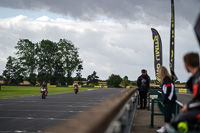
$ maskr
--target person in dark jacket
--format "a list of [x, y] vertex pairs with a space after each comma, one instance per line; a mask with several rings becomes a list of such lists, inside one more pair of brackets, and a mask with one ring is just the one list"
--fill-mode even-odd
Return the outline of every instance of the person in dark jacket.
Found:
[[[149, 82], [149, 87], [147, 91], [147, 96], [150, 91], [150, 77], [147, 72], [147, 70], [145, 70], [145, 74], [147, 75]], [[148, 109], [150, 105], [149, 106], [148, 97], [146, 102], [147, 104]]]
[[[150, 77], [147, 72], [147, 70], [145, 70], [145, 74], [147, 75], [149, 81], [149, 85], [150, 83]], [[149, 93], [150, 89], [149, 87], [148, 90]], [[150, 88], [150, 84], [149, 86]]]
[[[140, 101], [140, 109], [145, 109], [146, 108], [147, 100], [147, 92], [149, 88], [149, 81], [148, 76], [144, 73], [146, 73], [146, 70], [142, 69], [144, 70], [141, 70], [142, 75], [138, 77], [137, 82], [137, 86], [139, 87], [138, 91], [139, 89]], [[143, 103], [143, 99], [144, 101], [144, 106]]]
[[[177, 97], [175, 93], [175, 88], [171, 77], [168, 71], [164, 66], [160, 66], [158, 76], [159, 74], [160, 80], [161, 78], [161, 83], [163, 99], [163, 103], [165, 106], [164, 116], [165, 126], [168, 125], [172, 117], [172, 109], [175, 104], [175, 99], [176, 101]], [[162, 133], [164, 133], [165, 129], [165, 128], [163, 125], [161, 128], [157, 130], [157, 132]]]
[[[189, 80], [188, 80], [186, 85], [188, 89], [190, 89], [193, 94], [193, 97], [191, 101], [182, 107], [180, 115], [176, 117], [176, 119], [171, 122], [171, 125], [177, 130], [181, 130], [185, 132], [186, 132], [189, 130], [194, 130], [194, 126], [197, 121], [200, 120], [200, 76], [199, 59], [199, 55], [196, 53], [189, 53], [185, 55], [184, 58], [185, 67], [188, 72], [192, 73], [192, 75]], [[185, 126], [180, 126], [183, 125]]]

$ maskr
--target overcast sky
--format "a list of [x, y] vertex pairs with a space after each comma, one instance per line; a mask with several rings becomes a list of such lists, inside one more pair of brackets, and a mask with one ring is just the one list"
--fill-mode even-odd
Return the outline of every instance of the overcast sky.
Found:
[[[147, 69], [151, 79], [155, 79], [153, 47], [153, 42], [151, 28], [156, 28], [161, 37], [163, 45], [163, 65], [169, 69], [170, 26], [171, 8], [171, 0], [55, 0], [0, 0], [0, 76], [2, 73], [6, 64], [8, 56], [15, 56], [15, 51], [14, 47], [20, 39], [28, 39], [35, 43], [40, 41], [43, 39], [48, 39], [57, 42], [61, 39], [66, 39], [72, 41], [79, 50], [80, 57], [83, 61], [83, 70], [82, 74], [85, 78], [95, 70], [100, 79], [106, 80], [112, 74], [118, 74], [123, 78], [124, 76], [128, 76], [130, 80], [136, 80], [140, 73], [141, 69]], [[183, 55], [189, 52], [199, 52], [199, 47], [193, 28], [196, 22], [197, 17], [200, 12], [200, 0], [175, 0], [175, 71], [180, 81], [184, 82], [191, 76], [185, 71], [183, 61]]]

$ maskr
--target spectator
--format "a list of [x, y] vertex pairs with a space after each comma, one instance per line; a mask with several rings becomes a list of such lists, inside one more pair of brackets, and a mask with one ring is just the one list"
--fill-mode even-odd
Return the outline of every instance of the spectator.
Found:
[[[150, 84], [150, 77], [147, 72], [147, 70], [145, 70], [145, 74], [147, 75], [149, 82], [149, 84]], [[148, 91], [148, 93], [150, 89], [150, 85], [149, 86]]]
[[[159, 76], [161, 80], [162, 91], [163, 97], [163, 103], [165, 106], [164, 117], [165, 125], [168, 125], [171, 119], [172, 115], [172, 109], [175, 103], [175, 101], [177, 97], [176, 97], [174, 85], [170, 75], [169, 74], [168, 70], [163, 66], [160, 66], [158, 76], [159, 74]], [[163, 125], [161, 128], [156, 131], [159, 133], [163, 133], [165, 132], [165, 128]]]
[[200, 76], [199, 61], [199, 57], [198, 53], [189, 53], [184, 56], [184, 61], [185, 67], [188, 72], [192, 74], [192, 75], [188, 81], [187, 82], [186, 86], [190, 89], [193, 94], [193, 97], [191, 101], [182, 107], [180, 115], [176, 117], [176, 119], [171, 122], [171, 125], [177, 130], [182, 130], [186, 133], [188, 129], [193, 131], [195, 123], [199, 120], [200, 120]]
[[[150, 77], [147, 72], [147, 70], [145, 70], [145, 74], [147, 75], [149, 82], [149, 87], [147, 91], [148, 94], [150, 90]], [[146, 102], [147, 104], [148, 109], [150, 105], [148, 103], [148, 98], [146, 98], [147, 100]]]
[[[147, 75], [145, 74], [146, 70], [142, 69], [141, 71], [142, 75], [138, 77], [137, 82], [137, 86], [139, 87], [138, 91], [139, 89], [140, 101], [140, 109], [145, 109], [146, 108], [147, 100], [147, 93], [149, 86], [149, 80]], [[144, 101], [144, 106], [143, 103], [143, 99]]]

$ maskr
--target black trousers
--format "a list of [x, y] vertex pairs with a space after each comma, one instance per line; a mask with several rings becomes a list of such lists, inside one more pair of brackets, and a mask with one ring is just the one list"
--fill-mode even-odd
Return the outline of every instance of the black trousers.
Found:
[[172, 111], [173, 107], [175, 104], [175, 102], [173, 102], [165, 104], [165, 110], [164, 119], [166, 123], [169, 123], [172, 117]]
[[[140, 109], [145, 109], [146, 108], [147, 100], [147, 91], [141, 91], [139, 92], [140, 98]], [[143, 103], [144, 103], [144, 104], [143, 105]]]

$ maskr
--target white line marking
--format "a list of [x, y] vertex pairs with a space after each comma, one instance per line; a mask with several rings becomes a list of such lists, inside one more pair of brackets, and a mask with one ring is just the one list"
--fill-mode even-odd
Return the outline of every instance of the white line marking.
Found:
[[84, 111], [65, 111], [51, 110], [8, 110], [0, 109], [0, 111], [16, 111], [21, 112], [19, 111], [33, 112], [50, 112], [61, 113], [74, 112], [79, 112], [77, 113], [82, 112]]
[[91, 91], [96, 89], [87, 89], [87, 91]]
[[40, 118], [26, 117], [0, 117], [0, 119], [15, 119], [28, 120], [55, 120], [62, 121], [69, 120], [73, 120], [71, 119], [66, 119], [52, 118]]
[[40, 130], [36, 131], [23, 131], [17, 130], [13, 131], [15, 130], [11, 131], [12, 130], [8, 131], [0, 131], [0, 133], [15, 133], [13, 132], [18, 133], [28, 132], [31, 133], [42, 133], [40, 132], [45, 133], [53, 133], [51, 132], [45, 132]]
[[22, 133], [27, 131], [23, 131], [17, 130], [14, 132], [18, 133]]

